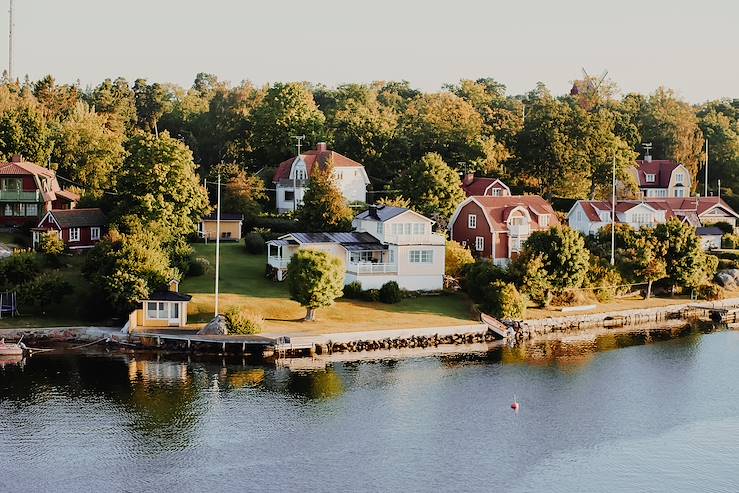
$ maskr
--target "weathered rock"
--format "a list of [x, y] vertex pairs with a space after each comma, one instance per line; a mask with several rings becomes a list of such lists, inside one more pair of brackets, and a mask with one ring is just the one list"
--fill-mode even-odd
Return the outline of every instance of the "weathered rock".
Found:
[[730, 274], [726, 272], [722, 271], [716, 274], [716, 280], [719, 285], [725, 288], [732, 289], [736, 288], [737, 282], [735, 278]]
[[735, 283], [739, 283], [739, 269], [727, 269], [719, 271], [719, 274], [726, 274], [730, 276], [734, 279]]
[[196, 334], [200, 335], [228, 335], [227, 323], [225, 317], [222, 315], [218, 315], [213, 319], [202, 329]]

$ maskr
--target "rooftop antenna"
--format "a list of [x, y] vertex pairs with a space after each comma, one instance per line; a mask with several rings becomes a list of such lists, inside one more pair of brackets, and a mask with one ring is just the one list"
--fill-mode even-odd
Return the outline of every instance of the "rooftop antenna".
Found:
[[646, 143], [642, 143], [642, 147], [644, 148], [644, 160], [648, 162], [651, 162], [651, 150], [653, 146], [653, 142], [650, 142]]
[[[293, 178], [293, 211], [295, 212], [297, 209], [297, 183], [296, 176], [297, 174], [295, 169], [292, 170]], [[305, 138], [305, 135], [299, 135], [290, 137], [296, 139], [297, 155], [296, 159], [299, 159], [301, 155], [301, 150], [302, 142]]]
[[13, 29], [14, 25], [13, 20], [13, 0], [10, 0], [9, 5], [9, 46], [8, 77], [9, 81], [13, 81]]

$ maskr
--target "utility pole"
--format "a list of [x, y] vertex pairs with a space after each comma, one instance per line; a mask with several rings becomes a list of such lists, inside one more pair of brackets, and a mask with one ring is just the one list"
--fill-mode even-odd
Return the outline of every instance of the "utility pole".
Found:
[[611, 254], [610, 263], [612, 266], [615, 265], [615, 214], [616, 192], [616, 157], [614, 152], [613, 158], [612, 171], [612, 200], [611, 223]]
[[9, 44], [8, 73], [8, 80], [11, 81], [13, 80], [13, 29], [14, 25], [13, 20], [13, 0], [10, 0], [9, 5]]
[[[295, 161], [293, 163], [293, 168], [292, 172], [293, 176], [293, 211], [295, 212], [297, 209], [297, 187], [296, 170], [294, 165]], [[291, 137], [297, 140], [296, 146], [297, 148], [297, 155], [296, 160], [301, 158], [301, 150], [302, 140], [305, 139], [305, 135], [301, 135], [297, 136], [293, 136]]]
[[705, 176], [704, 181], [704, 196], [707, 197], [708, 195], [708, 189], [709, 169], [708, 171], [709, 165], [709, 142], [707, 137], [705, 140]]
[[216, 243], [216, 250], [215, 261], [216, 265], [215, 270], [215, 316], [219, 316], [219, 291], [220, 249], [220, 235], [221, 237], [220, 229], [221, 207], [221, 175], [219, 171], [217, 181], [217, 210]]

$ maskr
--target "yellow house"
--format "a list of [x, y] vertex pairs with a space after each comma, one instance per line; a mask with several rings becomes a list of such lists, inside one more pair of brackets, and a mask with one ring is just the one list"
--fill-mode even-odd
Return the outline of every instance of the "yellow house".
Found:
[[185, 327], [187, 323], [187, 305], [193, 296], [179, 293], [179, 281], [173, 279], [169, 283], [167, 291], [161, 291], [153, 293], [146, 300], [141, 300], [142, 306], [130, 314], [127, 328], [129, 333], [138, 329], [170, 327]]
[[[242, 236], [243, 219], [243, 215], [235, 214], [221, 213], [220, 223], [221, 241], [240, 241]], [[216, 214], [212, 214], [201, 219], [198, 232], [201, 237], [211, 241], [216, 239], [217, 229], [217, 221]]]

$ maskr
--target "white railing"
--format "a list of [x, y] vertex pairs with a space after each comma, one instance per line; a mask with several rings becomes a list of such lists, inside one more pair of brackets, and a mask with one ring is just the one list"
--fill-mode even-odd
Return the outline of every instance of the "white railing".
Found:
[[386, 243], [406, 245], [408, 244], [431, 245], [442, 245], [445, 241], [441, 235], [435, 234], [416, 235], [410, 234], [410, 235], [386, 233], [384, 236], [384, 240]]
[[270, 265], [276, 268], [286, 268], [289, 263], [290, 259], [286, 259], [281, 257], [269, 256], [267, 262]]
[[529, 225], [510, 225], [508, 229], [509, 234], [513, 236], [524, 236], [530, 234], [530, 229]]
[[347, 264], [347, 269], [349, 272], [361, 274], [366, 273], [397, 273], [397, 264], [385, 263], [358, 262], [351, 262]]

